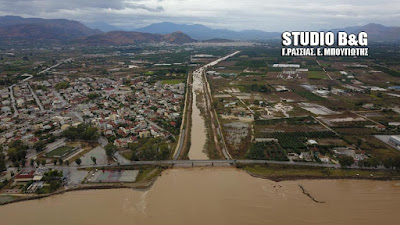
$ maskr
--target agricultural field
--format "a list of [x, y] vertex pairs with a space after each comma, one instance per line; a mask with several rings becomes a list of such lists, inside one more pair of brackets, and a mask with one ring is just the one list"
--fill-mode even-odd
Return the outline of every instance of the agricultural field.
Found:
[[160, 83], [165, 84], [170, 84], [172, 85], [182, 83], [185, 81], [182, 79], [175, 79], [171, 80], [164, 80]]
[[285, 150], [283, 150], [279, 144], [275, 142], [257, 142], [252, 144], [248, 153], [245, 158], [252, 159], [257, 159], [283, 161], [288, 161], [288, 159]]
[[[245, 122], [250, 124], [251, 145], [245, 146], [240, 150], [243, 145], [237, 142], [234, 148], [233, 142], [228, 144], [229, 150], [238, 158], [247, 157], [268, 159], [275, 158], [274, 154], [268, 154], [267, 145], [260, 141], [276, 139], [274, 147], [278, 152], [293, 153], [299, 154], [313, 150], [311, 155], [312, 161], [320, 162], [324, 155], [330, 158], [329, 162], [336, 161], [341, 155], [335, 155], [333, 150], [338, 147], [364, 155], [359, 158], [376, 158], [379, 154], [384, 155], [383, 149], [390, 148], [381, 146], [382, 152], [377, 150], [373, 151], [369, 145], [358, 145], [356, 141], [352, 141], [354, 136], [367, 137], [377, 134], [394, 134], [399, 133], [399, 128], [390, 124], [400, 121], [399, 113], [392, 109], [400, 108], [399, 103], [400, 94], [387, 87], [400, 84], [394, 68], [378, 67], [372, 59], [363, 59], [334, 57], [324, 58], [281, 57], [277, 49], [264, 47], [257, 49], [245, 49], [239, 54], [209, 69], [212, 73], [207, 75], [214, 98], [214, 106], [221, 119], [227, 124], [234, 122]], [[274, 64], [293, 64], [300, 66], [296, 68], [275, 67]], [[224, 136], [231, 138], [232, 134], [224, 131]], [[311, 145], [306, 142], [313, 139], [317, 144]], [[313, 117], [317, 118], [321, 122], [315, 121]], [[264, 150], [254, 150], [260, 147]]]
[[322, 71], [308, 71], [307, 75], [309, 79], [325, 79], [327, 78], [326, 74]]

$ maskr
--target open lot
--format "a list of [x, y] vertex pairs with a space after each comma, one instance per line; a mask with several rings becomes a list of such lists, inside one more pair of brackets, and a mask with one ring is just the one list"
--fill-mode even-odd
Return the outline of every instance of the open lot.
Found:
[[92, 183], [104, 183], [125, 182], [135, 182], [139, 172], [139, 170], [123, 170], [119, 171], [115, 170], [108, 170], [102, 171], [104, 170], [97, 170], [99, 171], [92, 172], [87, 180], [87, 182]]

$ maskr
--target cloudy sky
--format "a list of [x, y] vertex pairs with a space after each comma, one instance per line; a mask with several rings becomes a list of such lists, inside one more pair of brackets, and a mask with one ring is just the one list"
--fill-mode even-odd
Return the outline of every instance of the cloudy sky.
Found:
[[214, 28], [224, 28], [236, 30], [253, 29], [268, 31], [301, 30], [312, 30], [328, 28], [338, 28], [347, 26], [364, 25], [368, 23], [378, 23], [388, 26], [400, 26], [400, 0], [366, 0], [360, 1], [338, 0], [281, 0], [277, 1], [263, 0], [63, 0], [0, 0], [0, 15], [17, 15], [25, 17], [60, 18], [78, 20], [85, 23], [99, 21], [127, 29], [142, 27], [157, 22], [172, 22], [184, 24], [193, 24], [198, 23]]

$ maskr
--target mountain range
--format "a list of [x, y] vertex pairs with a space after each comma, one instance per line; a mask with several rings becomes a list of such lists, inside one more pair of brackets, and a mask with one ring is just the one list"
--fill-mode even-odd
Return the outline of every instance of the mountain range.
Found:
[[81, 23], [77, 21], [62, 19], [52, 19], [30, 18], [24, 18], [16, 16], [5, 16], [0, 18], [0, 39], [3, 40], [11, 39], [32, 40], [43, 40], [64, 41], [76, 39], [81, 37], [95, 35], [103, 32], [95, 29], [90, 29]]
[[199, 24], [190, 25], [170, 23], [171, 22], [164, 22], [162, 23], [158, 23], [152, 24], [146, 27], [136, 29], [136, 31], [143, 32], [164, 34], [173, 32], [178, 31], [185, 33], [195, 39], [200, 40], [205, 40], [218, 38], [219, 39], [244, 40], [259, 40], [278, 39], [281, 37], [281, 33], [273, 32], [267, 32], [256, 30], [251, 30], [235, 31], [224, 29], [212, 29], [203, 25]]
[[157, 43], [164, 42], [172, 44], [182, 44], [196, 42], [196, 41], [187, 35], [181, 32], [175, 32], [168, 34], [163, 35], [159, 34], [154, 34], [138, 32], [115, 31], [108, 32], [83, 38], [76, 42], [80, 44], [93, 45], [130, 45], [148, 43]]
[[[103, 22], [96, 22], [85, 25], [77, 21], [61, 19], [24, 18], [17, 16], [4, 16], [0, 18], [0, 41], [22, 41], [34, 43], [38, 42], [53, 43], [71, 43], [87, 45], [125, 45], [143, 43], [153, 43], [164, 42], [174, 44], [181, 44], [199, 41], [214, 40], [222, 41], [237, 40], [259, 40], [280, 39], [281, 34], [277, 32], [267, 32], [256, 30], [251, 30], [235, 31], [224, 29], [213, 29], [200, 24], [189, 25], [183, 24], [177, 24], [168, 22], [152, 24], [146, 27], [140, 28], [133, 31], [122, 31], [116, 27], [107, 24]], [[331, 31], [346, 31], [350, 33], [357, 33], [361, 31], [366, 31], [369, 36], [369, 41], [374, 42], [400, 42], [400, 27], [388, 27], [378, 24], [371, 23], [364, 26], [349, 27], [337, 29], [331, 29]]]

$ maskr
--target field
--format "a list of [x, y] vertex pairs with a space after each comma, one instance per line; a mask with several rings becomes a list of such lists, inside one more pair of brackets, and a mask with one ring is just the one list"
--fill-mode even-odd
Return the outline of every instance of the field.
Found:
[[249, 152], [246, 157], [246, 158], [250, 159], [261, 160], [272, 160], [283, 161], [287, 161], [288, 159], [285, 152], [278, 143], [272, 142], [260, 142], [252, 144], [252, 145]]
[[68, 146], [64, 146], [60, 147], [44, 155], [49, 158], [57, 157], [61, 157], [65, 155], [67, 155], [72, 152], [72, 150], [75, 148]]
[[359, 170], [341, 169], [331, 169], [323, 168], [325, 169], [300, 166], [294, 166], [272, 165], [265, 166], [257, 165], [250, 165], [243, 168], [245, 171], [253, 175], [262, 177], [278, 181], [284, 180], [295, 179], [319, 178], [332, 179], [342, 178], [357, 179], [394, 179], [399, 178], [399, 173], [394, 173], [378, 171]]
[[314, 94], [306, 90], [295, 90], [295, 93], [301, 96], [302, 97], [307, 99], [311, 101], [325, 101], [326, 99], [317, 95]]
[[173, 85], [181, 83], [185, 82], [184, 81], [183, 79], [174, 79], [170, 80], [164, 80], [163, 79], [162, 84], [168, 84]]
[[326, 76], [324, 72], [322, 71], [308, 71], [308, 78], [311, 79], [326, 79]]

